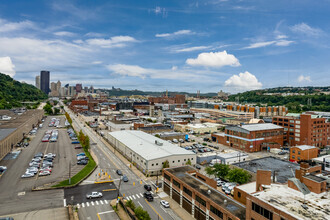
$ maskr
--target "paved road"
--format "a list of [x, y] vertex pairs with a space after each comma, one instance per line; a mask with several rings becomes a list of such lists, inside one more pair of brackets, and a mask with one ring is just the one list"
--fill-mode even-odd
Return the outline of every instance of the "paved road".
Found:
[[[113, 152], [101, 141], [101, 137], [97, 135], [95, 131], [94, 131], [88, 127], [85, 127], [83, 123], [79, 121], [76, 115], [72, 114], [70, 110], [65, 107], [71, 118], [72, 118], [74, 127], [78, 130], [82, 129], [81, 130], [90, 137], [91, 143], [96, 143], [96, 145], [92, 145], [91, 149], [95, 154], [99, 163], [99, 169], [102, 169], [110, 174], [115, 184], [118, 188], [120, 176], [116, 175], [116, 170], [119, 169], [128, 176], [129, 182], [126, 183], [122, 182], [120, 189], [120, 193], [126, 197], [130, 198], [134, 201], [137, 206], [142, 206], [146, 210], [147, 210], [152, 220], [153, 219], [179, 219], [173, 212], [171, 209], [165, 210], [161, 207], [160, 202], [161, 199], [156, 195], [153, 202], [148, 202], [141, 196], [145, 191], [143, 187], [144, 184], [152, 184], [149, 182], [147, 183], [140, 179], [135, 173], [130, 170], [128, 166], [130, 164], [125, 164], [119, 159], [114, 155], [119, 152]], [[88, 215], [83, 215], [79, 208], [79, 216], [83, 219], [87, 219]]]

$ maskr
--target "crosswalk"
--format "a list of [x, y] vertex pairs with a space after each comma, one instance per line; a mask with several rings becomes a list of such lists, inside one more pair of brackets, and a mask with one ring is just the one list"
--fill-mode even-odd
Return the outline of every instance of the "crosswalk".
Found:
[[[138, 198], [142, 198], [145, 196], [141, 193], [138, 193], [133, 195], [127, 196], [126, 195], [126, 199], [131, 200], [140, 199]], [[151, 190], [150, 193], [154, 195], [154, 194]]]
[[80, 208], [90, 207], [88, 206], [103, 205], [108, 204], [110, 203], [106, 200], [96, 200], [98, 201], [93, 201], [79, 204], [78, 202], [77, 206], [78, 210]]

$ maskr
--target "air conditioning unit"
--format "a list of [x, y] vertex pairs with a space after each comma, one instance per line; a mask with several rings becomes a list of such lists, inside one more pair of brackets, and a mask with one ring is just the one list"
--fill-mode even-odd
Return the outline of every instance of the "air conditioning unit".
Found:
[[162, 143], [157, 140], [155, 140], [155, 144], [159, 146], [163, 146], [163, 143]]

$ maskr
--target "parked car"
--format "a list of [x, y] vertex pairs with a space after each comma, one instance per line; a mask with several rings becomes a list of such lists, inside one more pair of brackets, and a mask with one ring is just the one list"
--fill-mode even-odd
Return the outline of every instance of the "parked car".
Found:
[[46, 176], [51, 174], [51, 172], [49, 171], [45, 171], [47, 170], [39, 172], [39, 176]]
[[168, 208], [170, 207], [169, 203], [167, 201], [163, 200], [161, 200], [160, 203], [163, 207]]
[[198, 169], [201, 169], [201, 166], [198, 164], [197, 164], [194, 166]]
[[99, 198], [100, 198], [104, 195], [100, 192], [93, 192], [91, 193], [86, 195], [86, 198], [88, 199]]
[[7, 167], [5, 166], [0, 166], [0, 172], [3, 172], [7, 170]]
[[81, 145], [77, 145], [73, 148], [76, 149], [81, 149], [83, 147]]
[[76, 155], [77, 157], [80, 156], [86, 156], [85, 153], [81, 152], [83, 153], [80, 153]]
[[153, 201], [153, 197], [152, 194], [148, 191], [144, 193], [144, 197], [149, 201]]
[[21, 178], [27, 178], [32, 177], [35, 175], [31, 173], [26, 173], [22, 175]]
[[122, 170], [116, 170], [116, 173], [121, 176], [122, 175], [123, 175], [121, 171]]
[[151, 185], [144, 185], [144, 187], [147, 191], [151, 191], [152, 190]]
[[83, 159], [84, 160], [79, 160], [77, 163], [77, 165], [87, 165], [88, 163], [88, 161]]
[[71, 144], [80, 144], [80, 142], [78, 141], [72, 141]]

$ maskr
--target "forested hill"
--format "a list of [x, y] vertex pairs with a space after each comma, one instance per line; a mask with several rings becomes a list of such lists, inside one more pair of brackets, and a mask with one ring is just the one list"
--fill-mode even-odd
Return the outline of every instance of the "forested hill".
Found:
[[330, 97], [329, 93], [330, 89], [329, 87], [280, 87], [282, 88], [277, 88], [261, 90], [250, 91], [229, 96], [229, 101], [238, 101], [243, 104], [246, 103], [255, 103], [258, 105], [266, 104], [270, 106], [271, 105], [284, 105], [288, 108], [289, 112], [299, 112], [312, 110], [313, 111], [325, 111], [330, 112]]
[[21, 83], [15, 80], [9, 76], [4, 74], [0, 73], [0, 109], [10, 109], [14, 107], [20, 107], [22, 106], [21, 102], [28, 101], [36, 101], [43, 100], [47, 98], [47, 96], [45, 93], [33, 86], [25, 83]]

